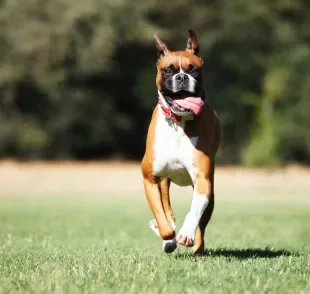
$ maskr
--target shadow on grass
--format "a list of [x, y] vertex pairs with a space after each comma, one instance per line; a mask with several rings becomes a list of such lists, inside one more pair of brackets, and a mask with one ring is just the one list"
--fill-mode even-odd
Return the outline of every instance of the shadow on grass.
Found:
[[[211, 249], [205, 250], [203, 254], [197, 255], [195, 257], [203, 256], [208, 257], [219, 257], [236, 258], [241, 260], [244, 259], [270, 258], [275, 258], [283, 256], [289, 256], [296, 255], [284, 249], [278, 250], [274, 250], [266, 248], [265, 249], [259, 248], [236, 249], [227, 249], [221, 248], [219, 249]], [[175, 257], [177, 258], [181, 258], [188, 257], [191, 255], [187, 253], [183, 253], [185, 254], [176, 254]]]
[[293, 254], [292, 253], [286, 250], [280, 249], [282, 250], [272, 250], [267, 248], [263, 249], [259, 248], [250, 248], [246, 249], [215, 249], [205, 250], [204, 254], [202, 255], [207, 256], [220, 256], [236, 258], [240, 259], [267, 258], [274, 258], [282, 256], [290, 256]]

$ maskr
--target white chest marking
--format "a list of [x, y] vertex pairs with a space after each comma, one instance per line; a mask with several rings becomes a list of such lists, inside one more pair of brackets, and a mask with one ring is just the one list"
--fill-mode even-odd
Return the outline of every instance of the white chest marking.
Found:
[[155, 133], [155, 145], [154, 143], [155, 159], [153, 165], [153, 171], [156, 176], [163, 177], [168, 177], [176, 184], [180, 186], [187, 186], [192, 185], [197, 173], [197, 169], [193, 165], [193, 160], [194, 150], [198, 137], [187, 137], [184, 133], [184, 123], [178, 123], [168, 120], [159, 108], [158, 118]]

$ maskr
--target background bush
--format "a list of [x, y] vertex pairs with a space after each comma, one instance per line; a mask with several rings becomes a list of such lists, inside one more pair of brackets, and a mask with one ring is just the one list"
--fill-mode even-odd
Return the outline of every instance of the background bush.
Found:
[[116, 157], [131, 159], [142, 159], [146, 132], [152, 110], [156, 104], [155, 72], [156, 52], [153, 39], [155, 31], [174, 49], [185, 48], [188, 28], [194, 29], [200, 40], [202, 56], [205, 60], [205, 86], [210, 103], [215, 107], [221, 118], [224, 130], [224, 141], [218, 157], [220, 163], [240, 163], [252, 165], [268, 165], [296, 161], [306, 163], [310, 162], [310, 59], [310, 2], [305, 0], [287, 1], [235, 0], [191, 1], [187, 0], [169, 1], [90, 0], [86, 1], [64, 0], [0, 0], [0, 156], [24, 159], [90, 159]]

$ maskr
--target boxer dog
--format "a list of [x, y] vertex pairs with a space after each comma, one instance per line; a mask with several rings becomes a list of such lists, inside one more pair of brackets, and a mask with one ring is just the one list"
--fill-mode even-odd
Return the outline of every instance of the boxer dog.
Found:
[[[148, 203], [155, 218], [148, 224], [163, 240], [163, 250], [167, 253], [171, 253], [177, 248], [177, 244], [188, 247], [192, 247], [194, 254], [204, 253], [204, 235], [205, 229], [212, 215], [214, 204], [214, 164], [216, 154], [221, 142], [222, 133], [220, 121], [216, 113], [205, 99], [202, 76], [203, 60], [197, 55], [199, 46], [197, 36], [193, 31], [189, 30], [189, 37], [186, 49], [182, 51], [171, 51], [163, 41], [155, 34], [154, 36], [159, 56], [157, 63], [157, 72], [156, 83], [158, 91], [158, 104], [154, 110], [147, 134], [145, 153], [141, 165], [145, 193]], [[175, 233], [175, 217], [170, 202], [169, 188], [171, 182], [181, 186], [193, 186], [193, 194], [191, 206], [177, 235]]]

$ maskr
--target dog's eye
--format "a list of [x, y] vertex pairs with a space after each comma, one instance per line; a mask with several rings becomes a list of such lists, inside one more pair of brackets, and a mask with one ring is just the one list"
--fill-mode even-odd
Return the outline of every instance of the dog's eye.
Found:
[[199, 69], [194, 67], [195, 68], [191, 69], [190, 73], [193, 77], [197, 77], [200, 73], [200, 70]]
[[163, 72], [165, 76], [169, 76], [173, 74], [173, 71], [169, 68], [165, 68], [163, 71]]

